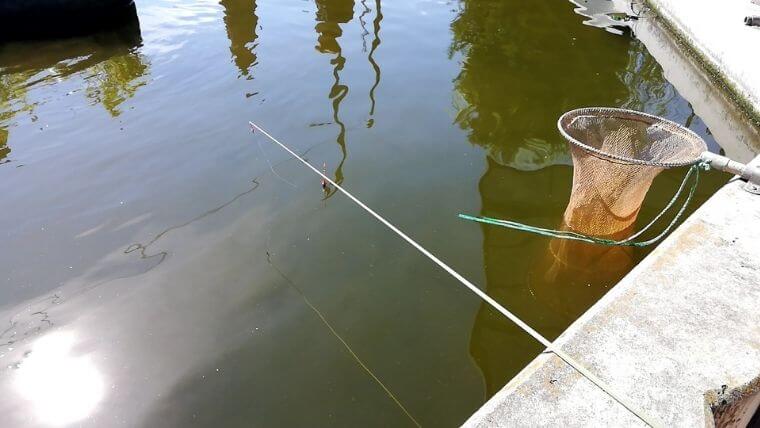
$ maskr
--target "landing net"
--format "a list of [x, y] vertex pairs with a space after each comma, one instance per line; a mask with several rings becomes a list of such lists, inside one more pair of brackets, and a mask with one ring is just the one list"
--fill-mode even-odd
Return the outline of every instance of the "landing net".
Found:
[[[508, 227], [553, 237], [610, 245], [644, 246], [656, 242], [669, 232], [684, 212], [697, 186], [702, 153], [707, 150], [706, 144], [697, 134], [674, 122], [649, 114], [623, 109], [594, 107], [573, 110], [561, 115], [557, 127], [569, 144], [574, 167], [571, 197], [563, 217], [563, 223], [557, 230], [540, 228], [506, 220], [459, 215], [465, 219]], [[631, 233], [644, 199], [655, 177], [664, 169], [691, 166], [678, 191], [670, 202], [650, 223], [637, 233]], [[654, 238], [640, 242], [634, 242], [672, 207], [688, 186], [689, 191], [685, 201], [669, 225]]]

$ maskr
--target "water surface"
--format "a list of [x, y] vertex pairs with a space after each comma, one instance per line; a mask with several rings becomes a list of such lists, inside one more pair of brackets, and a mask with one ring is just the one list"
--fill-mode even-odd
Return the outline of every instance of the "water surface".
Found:
[[[8, 425], [167, 426], [378, 426], [459, 424], [542, 350], [538, 344], [333, 189], [323, 192], [319, 179], [270, 143], [250, 133], [246, 122], [252, 119], [291, 146], [549, 338], [556, 337], [640, 260], [648, 250], [625, 251], [619, 265], [600, 273], [557, 269], [546, 238], [464, 222], [456, 214], [473, 213], [557, 227], [568, 199], [572, 173], [568, 151], [556, 129], [556, 118], [567, 109], [591, 105], [626, 107], [661, 115], [690, 127], [718, 151], [720, 145], [641, 43], [624, 30], [616, 34], [586, 25], [572, 3], [487, 0], [381, 2], [377, 0], [137, 0], [139, 23], [105, 34], [67, 40], [0, 45], [0, 184], [3, 193], [0, 303], [3, 412]], [[648, 197], [640, 218], [650, 219], [672, 195], [685, 171], [661, 174]], [[713, 173], [703, 179], [694, 208], [727, 179]]]

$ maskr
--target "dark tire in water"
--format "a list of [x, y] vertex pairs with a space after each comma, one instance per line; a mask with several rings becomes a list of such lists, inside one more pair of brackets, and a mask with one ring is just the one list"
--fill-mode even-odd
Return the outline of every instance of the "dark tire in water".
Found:
[[121, 26], [127, 23], [137, 22], [137, 15], [134, 0], [0, 0], [0, 41], [53, 38], [84, 35]]

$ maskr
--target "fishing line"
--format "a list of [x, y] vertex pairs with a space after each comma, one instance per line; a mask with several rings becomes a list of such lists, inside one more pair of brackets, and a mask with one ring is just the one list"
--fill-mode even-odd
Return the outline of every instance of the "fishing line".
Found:
[[[350, 356], [361, 369], [366, 372], [385, 393], [400, 409], [416, 427], [421, 427], [421, 425], [401, 402], [400, 400], [362, 360], [348, 343], [337, 331], [328, 320], [324, 314], [313, 304], [301, 288], [282, 271], [273, 260], [275, 253], [270, 249], [271, 233], [271, 227], [267, 234], [266, 245], [266, 261], [288, 285], [291, 288], [297, 293], [302, 300], [320, 320], [329, 331], [342, 345]], [[319, 143], [314, 145], [302, 153], [303, 157], [311, 150], [323, 143]], [[276, 192], [272, 197], [276, 197]], [[287, 159], [292, 161], [292, 158]]]
[[284, 182], [294, 188], [297, 188], [297, 186], [279, 175], [275, 170], [269, 159], [266, 155], [259, 141], [257, 139], [257, 143], [260, 151], [262, 155], [265, 159], [269, 167], [271, 172], [277, 177]]
[[488, 295], [452, 268], [368, 206], [309, 163], [295, 152], [253, 122], [249, 121], [252, 133], [256, 129], [270, 140], [278, 145], [303, 164], [332, 185], [347, 197], [404, 240], [469, 289], [488, 304], [510, 320], [561, 359], [602, 390], [646, 424], [653, 427], [659, 427], [664, 425], [650, 416], [636, 406], [625, 396], [616, 391], [570, 356]]
[[301, 289], [275, 265], [271, 259], [271, 254], [268, 250], [267, 255], [267, 262], [279, 275], [284, 280], [298, 293], [304, 302], [316, 315], [329, 330], [334, 337], [339, 341], [357, 364], [380, 386], [387, 395], [418, 428], [422, 426], [412, 415], [394, 394], [390, 390], [372, 371], [359, 357], [350, 346], [334, 328], [318, 308], [314, 306]]

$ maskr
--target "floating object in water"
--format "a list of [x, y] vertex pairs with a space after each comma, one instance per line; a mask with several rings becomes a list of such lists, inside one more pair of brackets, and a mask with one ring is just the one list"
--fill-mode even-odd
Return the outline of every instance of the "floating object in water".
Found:
[[[572, 193], [563, 217], [563, 223], [558, 230], [541, 228], [505, 220], [459, 215], [465, 219], [512, 228], [552, 237], [606, 245], [645, 246], [659, 241], [673, 228], [685, 211], [697, 187], [700, 171], [712, 168], [739, 175], [748, 181], [747, 190], [753, 193], [760, 193], [760, 167], [745, 165], [707, 151], [706, 143], [694, 132], [674, 122], [649, 114], [625, 109], [593, 107], [573, 110], [562, 115], [557, 123], [560, 131], [569, 144], [574, 166]], [[678, 191], [662, 211], [640, 231], [629, 236], [653, 179], [664, 169], [690, 166]], [[690, 180], [687, 197], [669, 224], [655, 237], [642, 241], [636, 241], [671, 209], [680, 197]]]
[[[329, 191], [329, 185], [327, 181], [323, 178], [321, 178], [321, 184], [322, 190], [326, 192]], [[326, 163], [323, 163], [323, 175], [326, 175]]]

